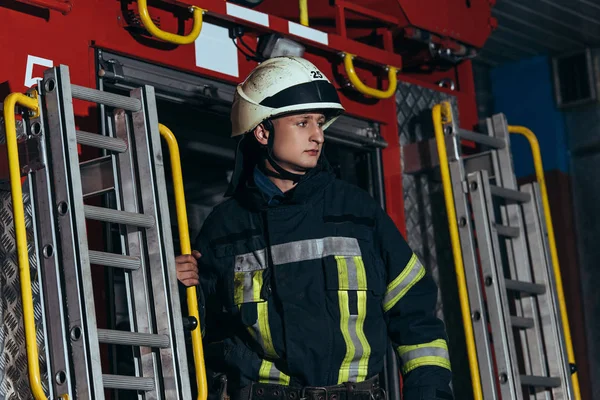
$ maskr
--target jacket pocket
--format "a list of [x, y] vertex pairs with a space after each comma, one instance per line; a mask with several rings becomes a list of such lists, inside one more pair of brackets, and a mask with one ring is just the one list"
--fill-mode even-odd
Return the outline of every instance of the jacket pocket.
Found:
[[252, 303], [265, 301], [261, 297], [261, 292], [263, 284], [263, 275], [264, 269], [249, 271], [234, 271], [233, 292], [234, 290], [233, 300], [234, 304], [238, 305], [246, 303]]
[[249, 327], [253, 326], [257, 322], [258, 316], [258, 305], [265, 306], [267, 300], [262, 298], [263, 279], [266, 268], [264, 255], [264, 251], [256, 251], [248, 254], [235, 256], [235, 262], [233, 274], [233, 300], [234, 308], [238, 308], [241, 321], [244, 326]]

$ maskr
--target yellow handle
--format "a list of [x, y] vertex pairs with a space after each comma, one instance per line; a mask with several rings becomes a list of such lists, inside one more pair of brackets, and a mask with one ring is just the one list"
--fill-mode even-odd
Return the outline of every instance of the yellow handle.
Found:
[[[181, 168], [180, 155], [177, 141], [172, 131], [163, 124], [159, 124], [159, 130], [162, 137], [166, 140], [169, 149], [175, 197], [176, 208], [181, 250], [181, 254], [192, 254], [190, 240], [182, 174]], [[198, 400], [207, 400], [207, 384], [203, 348], [196, 287], [193, 286], [186, 289], [188, 310], [190, 315], [198, 320], [198, 326], [191, 332], [193, 352], [198, 393]]]
[[[533, 156], [536, 176], [540, 189], [541, 193], [550, 250], [553, 267], [560, 310], [567, 348], [567, 352], [569, 363], [575, 364], [575, 360], [570, 329], [563, 288], [555, 237], [548, 198], [547, 189], [544, 177], [544, 172], [539, 144], [537, 139], [534, 133], [526, 127], [518, 126], [509, 126], [508, 129], [510, 133], [523, 135], [529, 141]], [[580, 388], [577, 373], [573, 373], [572, 378], [575, 399], [580, 400]]]
[[308, 26], [309, 26], [308, 10], [307, 1], [308, 0], [299, 0], [300, 17], [300, 21], [301, 25]]
[[445, 203], [450, 231], [451, 241], [459, 294], [460, 304], [465, 334], [470, 371], [473, 388], [474, 400], [482, 400], [483, 396], [476, 350], [468, 295], [463, 260], [456, 214], [454, 203], [453, 190], [449, 170], [446, 146], [443, 129], [443, 121], [447, 123], [451, 123], [451, 116], [450, 103], [444, 102], [433, 107], [432, 114], [436, 141], [439, 156]]
[[142, 23], [149, 33], [153, 36], [164, 41], [180, 45], [193, 43], [198, 37], [202, 27], [204, 10], [195, 6], [191, 6], [190, 8], [193, 14], [193, 25], [192, 30], [188, 35], [184, 36], [163, 31], [155, 25], [150, 16], [147, 5], [147, 0], [138, 0], [138, 9]]
[[371, 88], [365, 85], [358, 77], [353, 64], [353, 55], [348, 53], [344, 54], [344, 61], [345, 69], [351, 83], [354, 87], [357, 90], [361, 93], [378, 99], [384, 99], [389, 98], [395, 94], [397, 87], [397, 75], [398, 69], [388, 65], [388, 78], [389, 84], [387, 90], [383, 91], [378, 89]]
[[15, 108], [17, 103], [38, 113], [39, 108], [37, 99], [29, 97], [20, 93], [12, 93], [7, 96], [4, 103], [4, 113], [6, 140], [8, 151], [9, 171], [15, 232], [19, 267], [24, 324], [27, 354], [29, 381], [35, 400], [47, 399], [42, 387], [40, 373], [32, 293], [24, 209], [22, 195], [20, 166], [15, 121]]

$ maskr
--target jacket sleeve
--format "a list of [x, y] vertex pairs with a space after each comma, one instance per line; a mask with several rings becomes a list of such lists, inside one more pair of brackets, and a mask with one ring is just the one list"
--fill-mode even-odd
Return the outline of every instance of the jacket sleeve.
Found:
[[217, 294], [217, 289], [219, 278], [218, 269], [213, 250], [210, 245], [206, 221], [198, 236], [195, 241], [195, 247], [201, 254], [198, 264], [199, 278], [200, 283], [197, 287], [197, 293], [200, 321], [200, 325], [202, 329], [202, 336], [205, 337], [207, 333], [207, 325], [209, 334], [213, 333], [210, 325], [214, 325], [215, 314], [219, 312], [222, 308], [219, 303], [219, 298]]
[[410, 248], [392, 221], [384, 211], [379, 208], [376, 220], [376, 235], [380, 253], [386, 267], [387, 285], [382, 305], [388, 327], [388, 334], [399, 358], [403, 382], [404, 400], [444, 400], [453, 398], [450, 386], [452, 377], [444, 323], [434, 315], [437, 298], [437, 286], [420, 261]]

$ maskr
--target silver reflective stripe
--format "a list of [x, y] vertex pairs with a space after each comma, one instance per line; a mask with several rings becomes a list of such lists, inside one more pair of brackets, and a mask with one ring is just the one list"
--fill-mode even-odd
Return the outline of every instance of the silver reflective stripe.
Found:
[[254, 301], [253, 300], [254, 295], [253, 297], [254, 292], [253, 287], [253, 274], [251, 273], [244, 273], [242, 277], [242, 284], [243, 302], [245, 303]]
[[357, 273], [357, 266], [354, 257], [349, 257], [345, 259], [345, 261], [347, 266], [348, 282], [347, 281], [348, 286], [346, 290], [363, 290], [367, 288], [365, 287], [360, 288], [359, 285]]
[[418, 280], [425, 274], [425, 270], [422, 264], [414, 254], [406, 267], [396, 280], [389, 285], [383, 300], [383, 307], [386, 312], [391, 309]]
[[290, 377], [283, 373], [277, 369], [273, 362], [265, 360], [263, 360], [259, 371], [259, 383], [266, 383], [282, 385], [289, 385]]
[[361, 252], [360, 247], [356, 238], [337, 237], [328, 237], [324, 238], [305, 240], [276, 245], [272, 247], [273, 264], [278, 265], [324, 258], [325, 257], [334, 255], [339, 256], [360, 256]]
[[[357, 238], [337, 237], [327, 237], [325, 238], [313, 239], [291, 242], [272, 246], [271, 251], [273, 262], [276, 265], [319, 259], [332, 255], [341, 256], [361, 256], [361, 251]], [[266, 268], [265, 254], [265, 249], [261, 249], [235, 257], [235, 271], [244, 272], [258, 270]]]
[[353, 358], [349, 366], [349, 381], [355, 382], [359, 375], [360, 371], [359, 366], [364, 353], [364, 350], [361, 342], [358, 337], [357, 332], [357, 327], [359, 316], [357, 315], [350, 315], [348, 324], [350, 337], [353, 344], [355, 348], [355, 353]]
[[404, 364], [408, 364], [409, 362], [418, 358], [427, 357], [437, 357], [449, 360], [449, 353], [447, 349], [438, 347], [423, 347], [417, 349], [408, 351], [400, 356]]
[[248, 253], [235, 256], [235, 272], [249, 272], [259, 270], [266, 269], [265, 249], [261, 249]]

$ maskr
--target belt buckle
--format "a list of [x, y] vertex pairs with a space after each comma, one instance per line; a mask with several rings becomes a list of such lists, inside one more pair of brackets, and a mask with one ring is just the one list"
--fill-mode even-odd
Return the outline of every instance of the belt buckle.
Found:
[[[309, 400], [306, 396], [306, 392], [307, 390], [319, 392], [317, 391], [321, 390], [324, 392], [324, 396], [323, 400], [328, 400], [329, 394], [328, 396], [328, 391], [326, 387], [303, 387], [301, 391], [301, 393], [300, 400]], [[317, 398], [316, 400], [321, 400]]]

